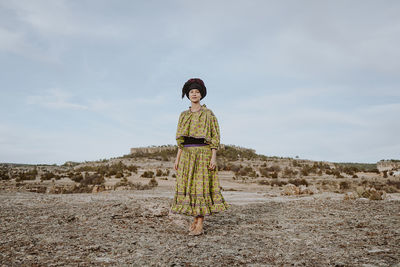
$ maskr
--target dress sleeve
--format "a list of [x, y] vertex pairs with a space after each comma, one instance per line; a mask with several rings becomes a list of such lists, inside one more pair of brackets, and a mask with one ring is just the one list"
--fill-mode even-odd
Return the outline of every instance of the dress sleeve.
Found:
[[181, 125], [183, 118], [183, 113], [181, 113], [178, 121], [176, 136], [176, 140], [178, 148], [183, 148], [184, 137], [180, 134]]
[[218, 121], [215, 115], [214, 114], [211, 118], [211, 141], [210, 148], [218, 150], [220, 145], [220, 131]]

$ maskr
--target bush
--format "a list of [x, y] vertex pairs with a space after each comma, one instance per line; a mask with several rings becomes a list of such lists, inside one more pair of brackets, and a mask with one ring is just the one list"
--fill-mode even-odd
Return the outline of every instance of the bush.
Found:
[[302, 185], [308, 186], [308, 182], [303, 178], [304, 179], [290, 179], [289, 178], [288, 183], [290, 183], [297, 186]]
[[157, 169], [156, 174], [157, 178], [158, 177], [163, 175], [163, 172], [159, 169]]
[[277, 172], [273, 172], [272, 174], [271, 172], [271, 178], [278, 178], [278, 173]]
[[350, 186], [349, 182], [345, 181], [341, 181], [339, 185], [341, 190], [349, 189], [350, 187]]
[[7, 173], [9, 172], [7, 168], [3, 168], [1, 169], [0, 170], [0, 180], [7, 180], [11, 179], [10, 175]]
[[372, 169], [369, 171], [375, 173], [380, 174], [379, 170], [376, 168]]
[[230, 163], [226, 165], [226, 170], [228, 171], [232, 171], [236, 173], [238, 173], [241, 167], [242, 166], [238, 165], [235, 164]]
[[149, 186], [153, 188], [154, 187], [158, 186], [158, 183], [154, 177], [152, 178], [151, 179], [148, 184]]
[[267, 168], [259, 168], [259, 169], [261, 176], [265, 177], [269, 177], [269, 170], [268, 172]]
[[256, 174], [252, 167], [248, 166], [247, 167], [240, 169], [239, 174], [241, 176], [249, 176], [253, 177], [257, 176], [254, 174]]
[[154, 172], [152, 171], [145, 171], [141, 176], [141, 177], [148, 178], [153, 178], [154, 176]]
[[260, 185], [270, 185], [270, 182], [267, 180], [259, 180], [258, 183]]
[[309, 167], [308, 169], [305, 165], [301, 170], [302, 171], [300, 171], [302, 176], [308, 176], [309, 174]]
[[397, 188], [398, 189], [400, 189], [400, 181], [393, 181], [389, 179], [390, 180], [387, 180], [386, 184], [390, 186], [393, 186]]
[[282, 186], [287, 184], [287, 182], [278, 180], [272, 180], [270, 183], [271, 186], [277, 185], [278, 186]]
[[75, 174], [74, 176], [70, 177], [70, 179], [76, 182], [80, 183], [83, 179], [83, 178], [82, 174]]
[[79, 182], [83, 185], [97, 185], [104, 184], [105, 180], [104, 181], [104, 177], [97, 173], [91, 174], [85, 173], [85, 174], [81, 182]]
[[281, 170], [280, 166], [276, 165], [274, 165], [272, 166], [267, 168], [268, 171], [273, 172], [280, 172]]
[[298, 173], [297, 171], [293, 170], [290, 168], [286, 167], [283, 172], [284, 177], [295, 177]]
[[96, 172], [102, 176], [111, 177], [112, 175], [116, 175], [118, 173], [123, 173], [125, 169], [126, 170], [136, 173], [137, 173], [138, 167], [134, 165], [126, 165], [119, 161], [118, 163], [114, 163], [110, 165], [105, 164], [101, 165], [91, 166], [82, 166], [76, 169], [76, 171], [81, 172]]
[[29, 180], [35, 180], [36, 178], [37, 173], [38, 173], [36, 169], [36, 168], [33, 170], [32, 170], [24, 172], [25, 171], [18, 173], [18, 175], [16, 179], [17, 183], [18, 181]]

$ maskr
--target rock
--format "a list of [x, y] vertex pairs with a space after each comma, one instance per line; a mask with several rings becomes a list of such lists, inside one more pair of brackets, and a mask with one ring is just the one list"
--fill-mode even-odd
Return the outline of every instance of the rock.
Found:
[[359, 186], [356, 188], [356, 192], [359, 198], [365, 198], [371, 200], [382, 200], [387, 198], [386, 192], [383, 190], [377, 190], [373, 187], [367, 187], [365, 188], [361, 186]]
[[196, 247], [197, 245], [197, 244], [193, 242], [189, 242], [188, 245], [188, 247]]
[[282, 196], [283, 195], [299, 195], [300, 193], [300, 191], [298, 187], [294, 185], [289, 183], [290, 184], [285, 185], [283, 188]]
[[103, 185], [94, 185], [92, 191], [92, 193], [96, 193], [101, 192], [105, 190], [105, 186]]
[[345, 194], [343, 199], [346, 200], [353, 200], [357, 198], [358, 197], [356, 193], [352, 192], [349, 192], [345, 193]]

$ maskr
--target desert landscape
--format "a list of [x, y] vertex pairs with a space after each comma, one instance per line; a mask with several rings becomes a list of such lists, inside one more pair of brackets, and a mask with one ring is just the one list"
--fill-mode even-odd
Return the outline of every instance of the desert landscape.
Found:
[[188, 236], [188, 229], [191, 218], [181, 215], [172, 214], [169, 209], [174, 193], [176, 177], [173, 167], [177, 146], [133, 148], [130, 153], [121, 157], [88, 162], [67, 162], [62, 165], [32, 165], [4, 163], [0, 165], [0, 216], [0, 266], [231, 266], [400, 266], [400, 160], [382, 160], [375, 164], [322, 162], [295, 158], [270, 157], [256, 154], [255, 150], [231, 145], [222, 145], [218, 153], [218, 173], [224, 197], [231, 206], [229, 210], [207, 217], [204, 226], [205, 234], [198, 236]]

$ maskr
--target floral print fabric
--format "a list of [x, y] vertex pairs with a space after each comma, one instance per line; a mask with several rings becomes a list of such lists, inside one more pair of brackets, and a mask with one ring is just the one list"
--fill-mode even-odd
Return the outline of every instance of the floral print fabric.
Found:
[[213, 170], [208, 169], [212, 154], [210, 147], [208, 146], [187, 147], [183, 147], [178, 169], [177, 174], [174, 200], [171, 207], [171, 212], [192, 216], [198, 216], [196, 215], [207, 216], [227, 209], [231, 206], [226, 203], [221, 193], [219, 180], [218, 177], [218, 166]]
[[210, 148], [218, 150], [220, 145], [220, 131], [218, 122], [216, 117], [213, 112], [209, 109], [208, 109], [204, 103], [199, 111], [195, 112], [188, 110], [183, 111], [180, 115], [177, 128], [176, 137], [177, 144], [179, 148], [183, 148], [184, 136], [192, 137], [197, 138], [204, 138], [206, 143], [210, 145]]
[[[230, 205], [224, 199], [221, 193], [221, 189], [218, 176], [218, 166], [213, 170], [208, 170], [212, 155], [212, 148], [219, 150], [220, 139], [219, 126], [216, 118], [210, 109], [207, 109], [205, 103], [198, 112], [186, 111], [182, 112], [179, 119], [176, 136], [178, 147], [182, 149], [181, 155], [177, 172], [174, 201], [171, 206], [171, 212], [191, 216], [206, 216], [229, 209]], [[189, 136], [197, 138], [204, 138], [208, 145], [202, 146], [184, 147], [182, 144], [184, 140], [184, 136]]]

